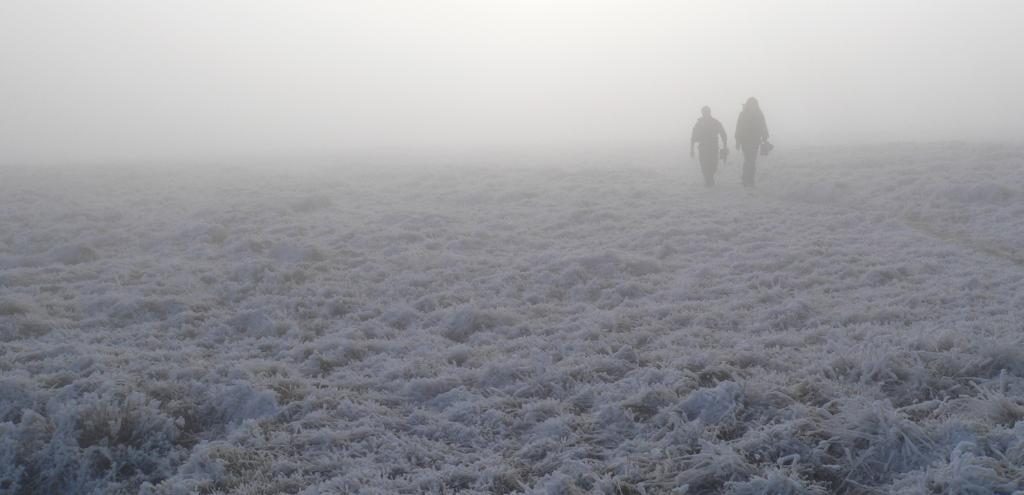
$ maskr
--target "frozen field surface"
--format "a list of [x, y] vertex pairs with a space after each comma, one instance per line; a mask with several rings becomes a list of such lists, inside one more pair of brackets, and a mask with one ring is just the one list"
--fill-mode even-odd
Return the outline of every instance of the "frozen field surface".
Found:
[[1024, 494], [1024, 147], [939, 144], [810, 149], [778, 153], [762, 164], [758, 190], [742, 190], [736, 162], [726, 166], [717, 189], [704, 190], [693, 162], [651, 163], [613, 159], [590, 165], [490, 167], [476, 165], [334, 172], [211, 168], [204, 171], [0, 169], [0, 493], [477, 494], [826, 494]]

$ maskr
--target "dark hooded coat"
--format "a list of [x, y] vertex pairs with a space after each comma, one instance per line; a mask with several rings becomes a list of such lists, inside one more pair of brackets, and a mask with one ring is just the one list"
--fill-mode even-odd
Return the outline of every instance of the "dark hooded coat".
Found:
[[739, 145], [758, 145], [763, 141], [768, 139], [769, 135], [764, 115], [759, 106], [756, 100], [752, 99], [745, 104], [739, 116], [735, 133], [734, 138]]

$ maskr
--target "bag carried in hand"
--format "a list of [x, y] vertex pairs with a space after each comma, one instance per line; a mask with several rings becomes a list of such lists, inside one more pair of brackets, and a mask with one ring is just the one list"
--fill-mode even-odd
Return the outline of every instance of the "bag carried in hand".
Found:
[[760, 154], [764, 156], [768, 155], [774, 148], [774, 146], [770, 142], [764, 141], [760, 146]]

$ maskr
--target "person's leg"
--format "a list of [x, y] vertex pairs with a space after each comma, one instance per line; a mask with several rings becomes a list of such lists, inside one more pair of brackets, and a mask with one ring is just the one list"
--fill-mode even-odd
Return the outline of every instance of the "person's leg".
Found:
[[745, 187], [753, 187], [755, 183], [756, 161], [759, 150], [759, 144], [755, 143], [744, 143], [742, 146], [744, 156], [744, 160], [742, 182]]
[[705, 184], [707, 187], [711, 187], [715, 185], [714, 176], [717, 170], [717, 162], [718, 160], [717, 149], [710, 150], [710, 147], [700, 147], [700, 157], [701, 167], [704, 178]]
[[702, 171], [704, 178], [705, 185], [708, 187], [714, 186], [715, 182], [714, 177], [716, 170], [715, 164], [710, 164], [705, 161], [702, 161]]

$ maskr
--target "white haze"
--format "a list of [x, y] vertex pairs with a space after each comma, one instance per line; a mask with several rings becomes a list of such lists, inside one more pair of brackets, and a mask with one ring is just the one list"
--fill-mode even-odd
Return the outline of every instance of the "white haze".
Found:
[[615, 146], [683, 146], [700, 106], [708, 103], [730, 131], [742, 99], [758, 95], [777, 140], [792, 144], [941, 140], [1014, 140], [1024, 130], [1023, 3], [1012, 1], [731, 1], [727, 2], [535, 0], [509, 1], [449, 0], [420, 1], [82, 0], [4, 0], [0, 5], [0, 163], [92, 163], [108, 161], [152, 161], [291, 154], [326, 154], [372, 150], [582, 149]]

